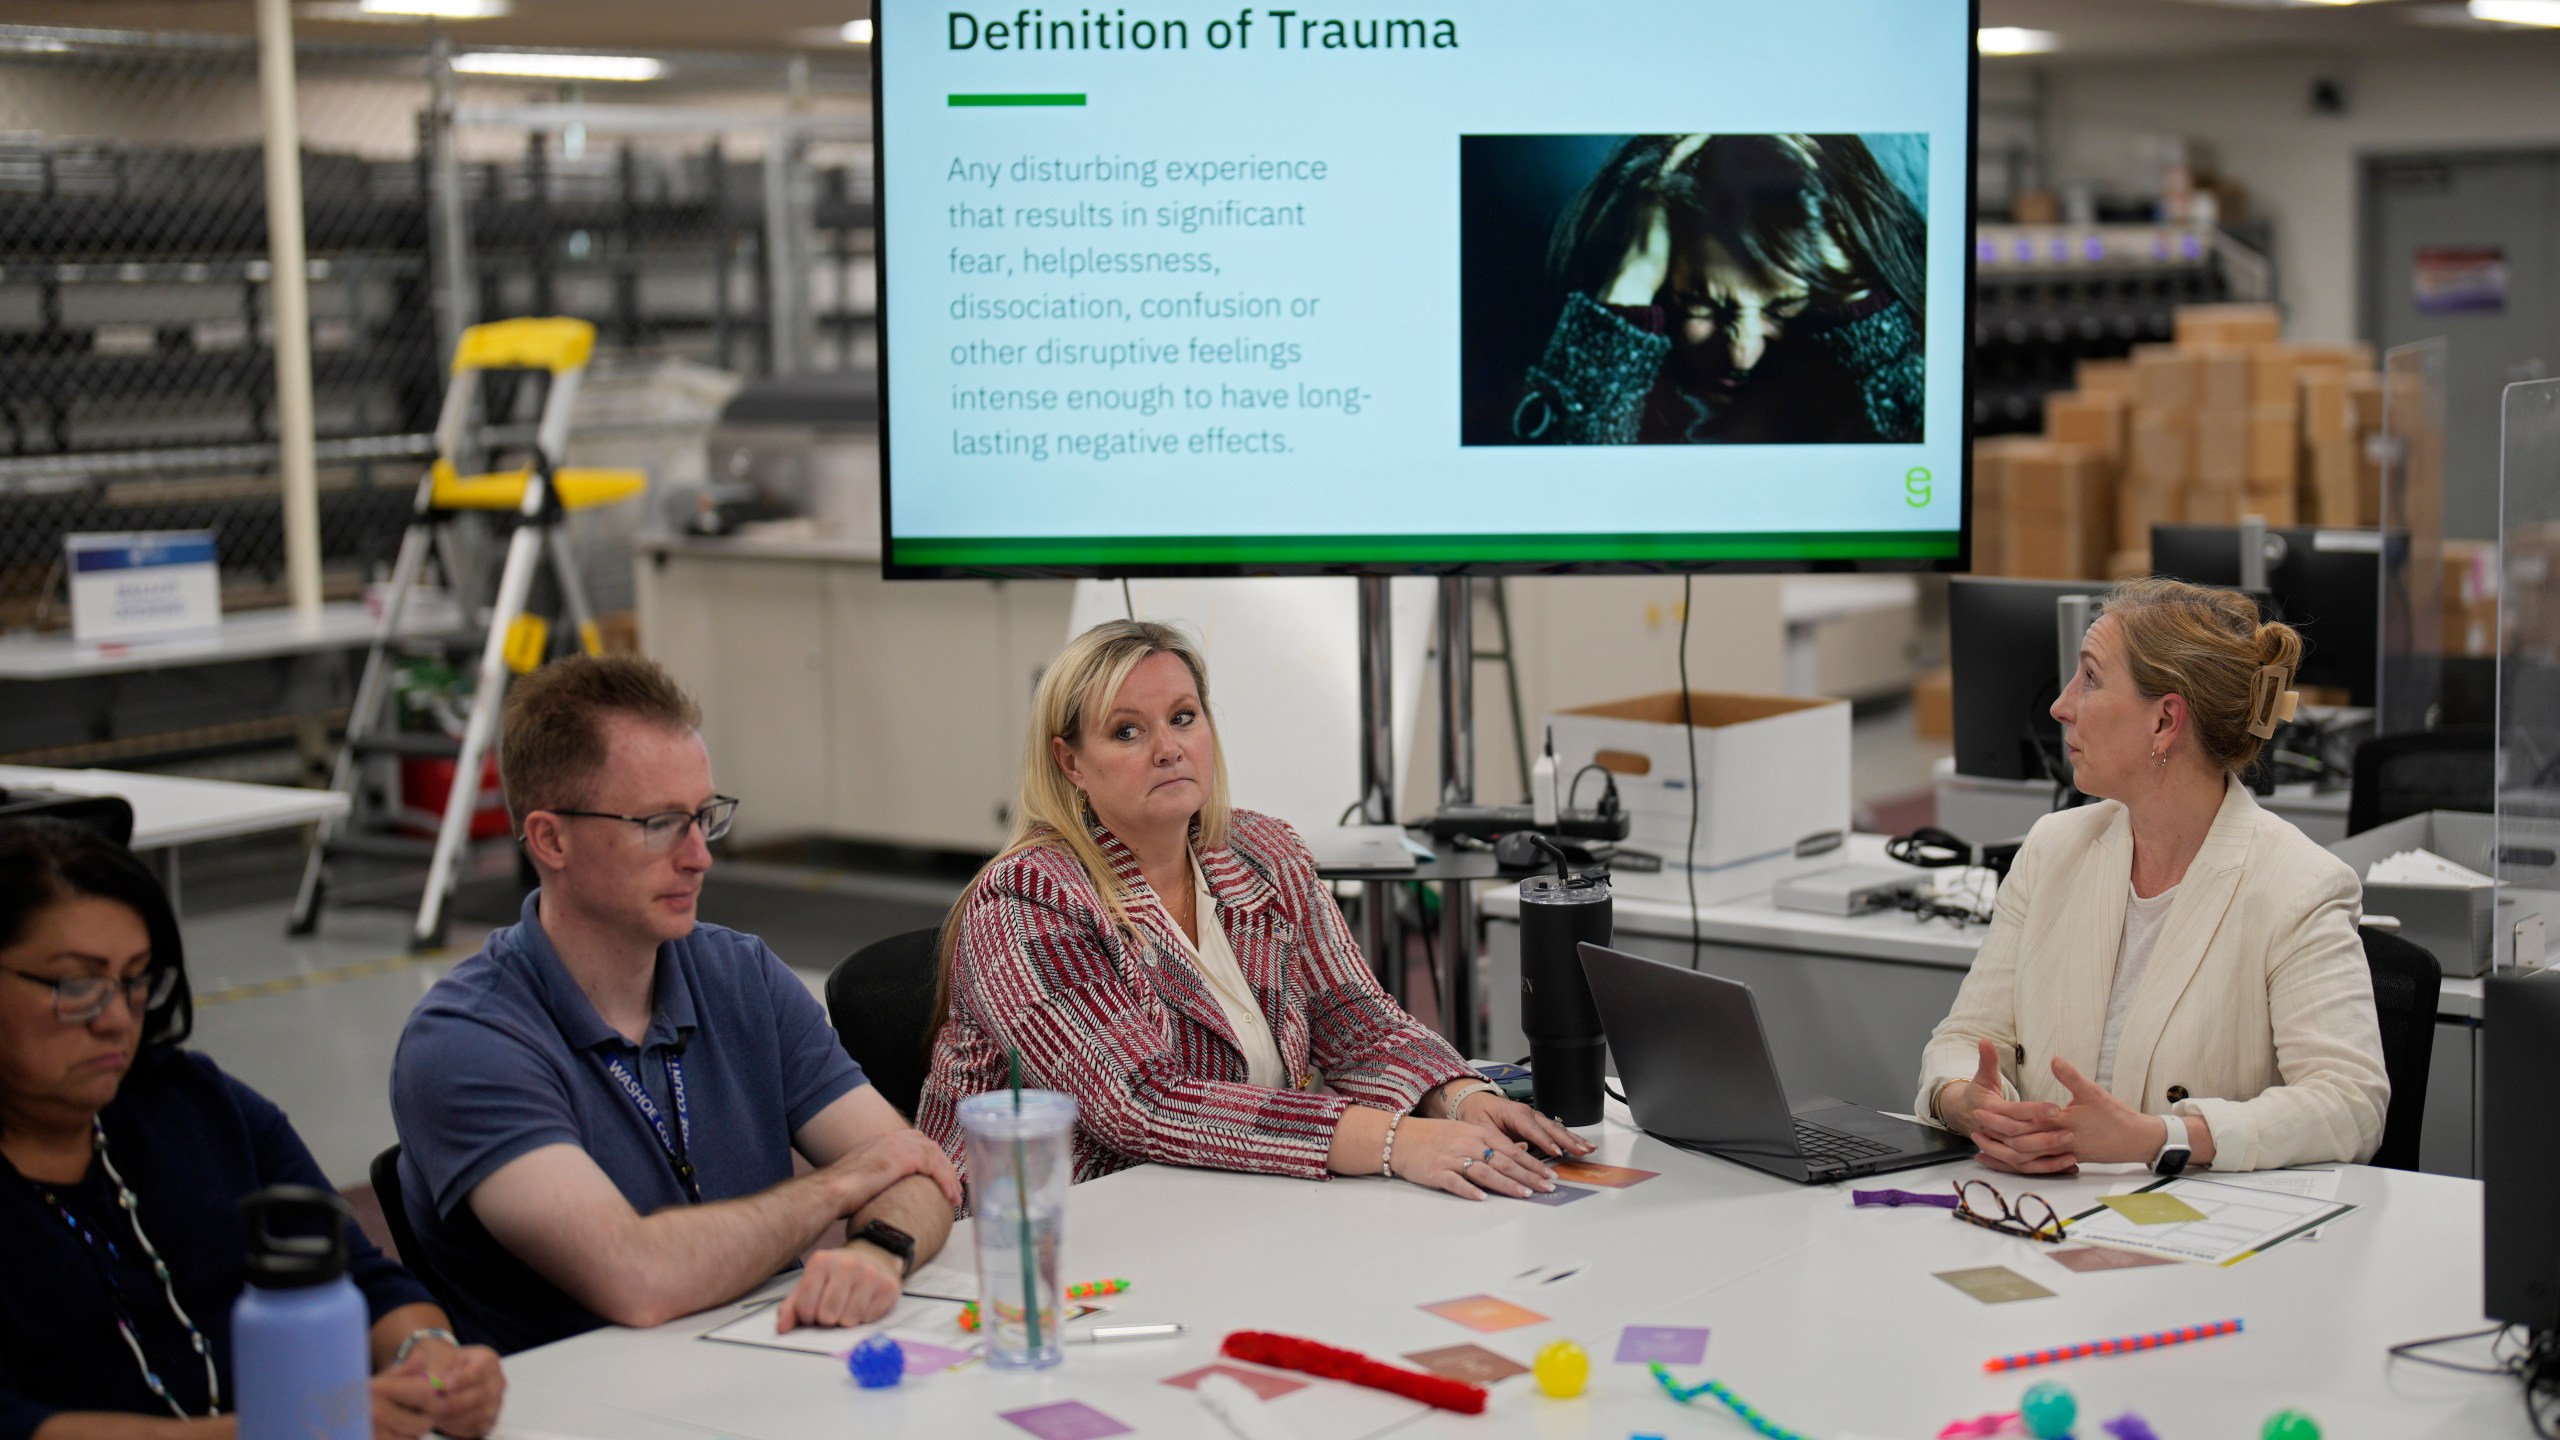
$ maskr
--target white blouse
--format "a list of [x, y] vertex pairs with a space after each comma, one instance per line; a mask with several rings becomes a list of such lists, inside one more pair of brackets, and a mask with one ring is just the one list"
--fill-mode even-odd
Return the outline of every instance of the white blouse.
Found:
[[1271, 1027], [1263, 1014], [1219, 922], [1215, 899], [1195, 857], [1190, 861], [1195, 891], [1195, 915], [1199, 935], [1196, 944], [1184, 935], [1178, 922], [1170, 926], [1210, 988], [1237, 1039], [1247, 1065], [1247, 1083], [1268, 1088], [1283, 1088], [1287, 1084], [1284, 1066]]

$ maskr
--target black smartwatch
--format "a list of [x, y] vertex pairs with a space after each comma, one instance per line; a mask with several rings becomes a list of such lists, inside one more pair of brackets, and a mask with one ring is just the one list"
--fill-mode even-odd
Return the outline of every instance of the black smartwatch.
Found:
[[916, 1241], [910, 1234], [875, 1218], [849, 1236], [850, 1240], [868, 1242], [896, 1256], [902, 1264], [901, 1283], [912, 1273], [915, 1266]]

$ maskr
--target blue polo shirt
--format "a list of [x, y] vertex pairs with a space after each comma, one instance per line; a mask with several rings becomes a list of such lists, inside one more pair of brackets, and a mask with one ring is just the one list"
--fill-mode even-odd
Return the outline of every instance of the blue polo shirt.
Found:
[[705, 1203], [754, 1194], [793, 1176], [792, 1136], [831, 1103], [866, 1082], [804, 984], [758, 938], [708, 924], [658, 949], [652, 1022], [637, 1048], [606, 1024], [561, 961], [537, 919], [538, 892], [526, 899], [519, 924], [492, 932], [483, 948], [436, 984], [409, 1018], [399, 1043], [391, 1083], [402, 1192], [424, 1262], [465, 1337], [509, 1353], [599, 1327], [605, 1322], [500, 1247], [465, 1203], [479, 1183], [519, 1156], [548, 1145], [572, 1144], [591, 1156], [641, 1215], [692, 1202], [656, 1130], [607, 1064], [614, 1058], [647, 1093], [671, 1136], [681, 1128], [667, 1058], [678, 1057], [690, 1137], [685, 1147]]

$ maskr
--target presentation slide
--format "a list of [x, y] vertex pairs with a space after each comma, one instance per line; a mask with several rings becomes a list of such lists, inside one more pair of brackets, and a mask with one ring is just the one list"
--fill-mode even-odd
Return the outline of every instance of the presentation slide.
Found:
[[1129, 6], [972, 8], [881, 0], [877, 24], [886, 523], [892, 567], [902, 571], [1323, 569], [1832, 561], [1952, 565], [1963, 543], [1972, 16], [1962, 0], [1621, 0], [1575, 6], [1490, 0], [1400, 14], [1391, 3], [1332, 12], [1154, 0]]

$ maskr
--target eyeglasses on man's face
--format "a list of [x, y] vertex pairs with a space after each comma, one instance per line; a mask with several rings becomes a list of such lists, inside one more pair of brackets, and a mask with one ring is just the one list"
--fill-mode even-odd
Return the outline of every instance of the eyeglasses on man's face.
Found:
[[644, 847], [655, 852], [667, 851], [679, 843], [688, 827], [699, 827], [706, 843], [721, 840], [729, 830], [741, 801], [735, 797], [715, 796], [711, 802], [696, 811], [670, 811], [641, 816], [578, 809], [556, 808], [547, 812], [564, 817], [604, 819], [637, 826]]
[[104, 1013], [115, 994], [121, 993], [131, 1014], [138, 1020], [148, 1011], [165, 1003], [173, 993], [178, 979], [178, 970], [173, 966], [148, 970], [120, 981], [94, 975], [54, 978], [5, 967], [8, 974], [51, 989], [54, 1015], [63, 1023], [86, 1024]]
[[1959, 1204], [1953, 1215], [1958, 1219], [1993, 1230], [2046, 1243], [2060, 1243], [2064, 1237], [2062, 1220], [2047, 1200], [2032, 1193], [2022, 1195], [2014, 1207], [1989, 1181], [1970, 1180], [1956, 1183]]

